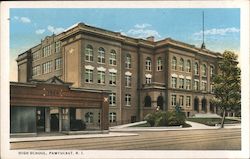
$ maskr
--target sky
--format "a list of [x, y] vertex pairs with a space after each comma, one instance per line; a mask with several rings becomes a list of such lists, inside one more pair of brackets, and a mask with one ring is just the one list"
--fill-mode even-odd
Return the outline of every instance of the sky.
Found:
[[205, 26], [204, 31], [206, 48], [213, 51], [222, 53], [226, 50], [230, 50], [240, 54], [240, 9], [234, 8], [221, 8], [217, 9], [209, 8], [182, 9], [166, 8], [114, 8], [81, 8], [65, 8], [67, 9], [53, 8], [48, 9], [30, 8], [27, 9], [23, 8], [10, 9], [10, 81], [17, 81], [17, 64], [15, 60], [19, 54], [40, 43], [40, 41], [49, 35], [58, 34], [76, 23], [81, 22], [93, 26], [98, 27], [112, 31], [120, 32], [124, 35], [137, 38], [145, 38], [150, 36], [154, 36], [156, 40], [164, 39], [169, 37], [176, 40], [200, 47], [202, 42], [202, 13], [204, 10], [204, 16]]

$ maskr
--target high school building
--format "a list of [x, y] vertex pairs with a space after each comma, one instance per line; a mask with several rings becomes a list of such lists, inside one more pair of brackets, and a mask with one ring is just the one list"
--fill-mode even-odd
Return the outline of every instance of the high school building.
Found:
[[[105, 90], [109, 90], [109, 119], [110, 125], [122, 124], [142, 120], [146, 114], [154, 111], [158, 108], [162, 110], [169, 110], [174, 109], [176, 105], [180, 106], [186, 114], [186, 116], [192, 116], [198, 113], [216, 113], [217, 109], [209, 102], [213, 96], [213, 84], [210, 79], [217, 71], [217, 62], [221, 54], [202, 48], [198, 48], [193, 45], [188, 44], [168, 38], [159, 41], [155, 41], [153, 36], [146, 39], [138, 39], [122, 35], [121, 33], [106, 30], [87, 25], [83, 23], [79, 23], [59, 34], [49, 36], [42, 40], [41, 43], [31, 48], [18, 56], [17, 60], [18, 66], [18, 81], [26, 83], [35, 80], [46, 80], [55, 76], [63, 81], [72, 83], [72, 87], [81, 89], [98, 91]], [[88, 122], [96, 122], [98, 113], [94, 112], [79, 112], [73, 111]]]

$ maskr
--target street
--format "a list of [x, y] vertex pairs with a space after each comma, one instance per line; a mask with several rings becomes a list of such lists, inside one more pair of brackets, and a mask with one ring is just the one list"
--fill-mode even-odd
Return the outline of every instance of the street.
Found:
[[58, 140], [46, 141], [25, 142], [11, 143], [11, 149], [20, 149], [43, 150], [54, 149], [60, 150], [64, 149], [71, 150], [241, 150], [241, 129], [213, 129], [211, 130], [187, 130], [171, 131], [149, 132], [134, 132], [138, 134], [137, 136], [115, 137], [79, 139]]

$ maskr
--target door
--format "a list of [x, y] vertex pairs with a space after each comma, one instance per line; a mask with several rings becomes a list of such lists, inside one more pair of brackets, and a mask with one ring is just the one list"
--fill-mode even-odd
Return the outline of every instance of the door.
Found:
[[50, 111], [50, 125], [51, 131], [55, 131], [53, 132], [58, 131], [59, 131], [59, 112], [58, 108], [51, 108]]
[[36, 110], [37, 125], [37, 132], [45, 132], [45, 108], [43, 107], [38, 107]]

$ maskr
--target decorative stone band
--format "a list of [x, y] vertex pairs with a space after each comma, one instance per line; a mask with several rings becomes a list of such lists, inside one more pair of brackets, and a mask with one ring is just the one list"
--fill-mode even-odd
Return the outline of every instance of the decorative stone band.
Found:
[[178, 77], [177, 74], [173, 73], [175, 74], [171, 74], [172, 77], [176, 77], [177, 78]]
[[99, 71], [101, 71], [105, 72], [106, 70], [106, 68], [102, 67], [97, 67], [98, 72]]
[[85, 65], [85, 69], [94, 70], [94, 67], [90, 65]]
[[179, 75], [179, 78], [184, 78], [184, 76], [183, 75]]
[[124, 73], [126, 74], [124, 75], [131, 76], [132, 74], [132, 73], [128, 71]]
[[148, 78], [152, 78], [152, 75], [150, 74], [145, 74], [145, 77]]
[[199, 79], [194, 79], [194, 81], [198, 81], [199, 83]]
[[207, 81], [203, 80], [202, 81], [203, 83], [207, 83]]
[[117, 73], [117, 70], [113, 68], [112, 68], [108, 70], [110, 71], [109, 72], [113, 73]]
[[191, 76], [186, 76], [186, 79], [190, 79], [191, 81]]

